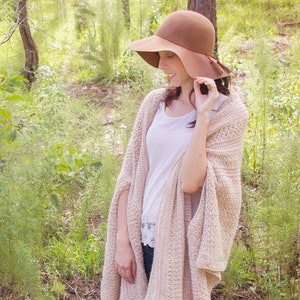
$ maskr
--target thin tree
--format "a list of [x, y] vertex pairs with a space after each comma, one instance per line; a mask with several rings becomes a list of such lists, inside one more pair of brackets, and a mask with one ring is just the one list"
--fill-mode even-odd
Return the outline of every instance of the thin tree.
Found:
[[130, 16], [130, 7], [129, 0], [122, 0], [122, 6], [124, 18], [125, 24], [126, 29], [129, 30], [130, 26], [130, 21], [131, 23]]
[[32, 37], [30, 27], [28, 23], [27, 8], [27, 0], [20, 0], [17, 5], [17, 17], [19, 29], [25, 53], [25, 62], [24, 69], [21, 74], [28, 80], [30, 84], [35, 80], [35, 76], [39, 61], [38, 54], [38, 50], [34, 41]]
[[216, 0], [188, 0], [188, 10], [192, 10], [200, 13], [207, 17], [212, 23], [214, 25], [216, 33], [215, 48], [215, 55], [217, 55], [217, 48], [218, 44], [217, 33], [217, 24], [216, 5]]

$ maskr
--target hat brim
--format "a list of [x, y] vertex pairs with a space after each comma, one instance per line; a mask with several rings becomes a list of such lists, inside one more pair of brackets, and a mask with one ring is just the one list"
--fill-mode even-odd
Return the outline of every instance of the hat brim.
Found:
[[193, 78], [198, 76], [202, 77], [206, 77], [216, 79], [230, 76], [230, 71], [215, 58], [209, 55], [192, 51], [188, 49], [173, 43], [167, 40], [156, 35], [142, 39], [130, 43], [129, 46], [130, 49], [135, 51], [149, 64], [154, 67], [158, 68], [159, 64], [159, 51], [171, 51], [175, 53], [180, 59], [184, 66], [188, 74]]

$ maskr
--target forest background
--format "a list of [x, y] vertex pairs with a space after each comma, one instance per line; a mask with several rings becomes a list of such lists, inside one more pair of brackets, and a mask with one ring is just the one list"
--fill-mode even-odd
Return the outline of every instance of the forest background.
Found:
[[[28, 0], [27, 6], [30, 26], [39, 54], [39, 65], [35, 80], [29, 89], [28, 84], [21, 75], [24, 64], [24, 52], [20, 35], [15, 26], [14, 0], [0, 0], [0, 244], [0, 299], [100, 299], [100, 286], [108, 210], [115, 183], [139, 104], [148, 91], [165, 84], [161, 73], [146, 65], [138, 56], [127, 49], [128, 41], [151, 35], [166, 15], [177, 9], [186, 9], [187, 3], [181, 0], [124, 1], [110, 0]], [[300, 160], [299, 119], [300, 97], [300, 5], [298, 0], [217, 0], [218, 47], [220, 60], [233, 71], [233, 89], [241, 93], [250, 115], [249, 124], [245, 138], [242, 175], [243, 179], [243, 204], [239, 229], [228, 266], [221, 283], [214, 290], [212, 299], [300, 299], [299, 277], [300, 273], [300, 203], [299, 186]]]

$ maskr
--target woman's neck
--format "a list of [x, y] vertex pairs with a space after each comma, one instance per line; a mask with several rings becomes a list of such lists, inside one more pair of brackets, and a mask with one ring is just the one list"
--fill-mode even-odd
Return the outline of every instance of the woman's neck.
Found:
[[172, 100], [168, 106], [166, 107], [165, 111], [168, 116], [175, 117], [181, 116], [186, 114], [190, 112], [195, 109], [195, 106], [192, 104], [194, 100], [194, 93], [191, 93], [192, 89], [192, 87], [189, 91], [186, 89], [181, 89], [181, 93], [177, 99]]
[[193, 102], [194, 100], [194, 93], [192, 93], [193, 89], [193, 80], [190, 81], [186, 83], [187, 84], [181, 86], [181, 93], [179, 97], [178, 96], [178, 100], [183, 101], [187, 103]]
[[181, 93], [178, 98], [178, 100], [183, 102], [187, 104], [191, 104], [191, 102], [194, 103], [194, 98], [193, 87], [190, 87], [190, 89], [183, 89], [182, 87], [181, 92]]

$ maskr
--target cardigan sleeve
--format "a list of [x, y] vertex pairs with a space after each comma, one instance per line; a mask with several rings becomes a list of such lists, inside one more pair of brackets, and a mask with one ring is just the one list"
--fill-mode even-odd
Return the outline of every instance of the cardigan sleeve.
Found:
[[143, 105], [141, 105], [137, 114], [131, 137], [128, 144], [119, 176], [118, 176], [115, 189], [110, 206], [107, 224], [108, 223], [105, 251], [105, 257], [102, 275], [103, 277], [101, 283], [101, 299], [106, 300], [119, 300], [120, 295], [121, 279], [115, 267], [116, 241], [117, 229], [118, 202], [122, 191], [129, 189], [134, 176], [135, 158], [134, 160], [135, 155], [138, 151], [137, 147], [139, 143], [140, 133], [144, 112]]
[[224, 271], [227, 265], [232, 245], [236, 232], [240, 213], [241, 201], [241, 167], [243, 147], [243, 137], [246, 127], [248, 119], [248, 113], [246, 108], [242, 102], [236, 97], [232, 97], [225, 102], [220, 110], [212, 119], [208, 130], [207, 147], [207, 162], [208, 164], [206, 178], [202, 191], [200, 203], [204, 199], [202, 205], [204, 206], [203, 225], [203, 234], [196, 264], [200, 268], [207, 270], [212, 273]]
[[161, 91], [153, 91], [146, 96], [140, 107], [136, 117], [131, 137], [129, 141], [120, 172], [116, 184], [114, 194], [112, 198], [108, 219], [108, 224], [105, 251], [105, 257], [103, 269], [103, 276], [101, 284], [101, 299], [106, 300], [118, 300], [120, 296], [120, 284], [121, 282], [120, 277], [115, 268], [116, 239], [117, 229], [117, 223], [118, 203], [120, 195], [125, 189], [130, 189], [131, 185], [134, 186], [136, 170], [141, 151], [142, 139], [144, 140], [148, 123], [150, 123], [151, 119], [148, 115], [154, 115], [156, 107], [157, 96], [161, 94]]

